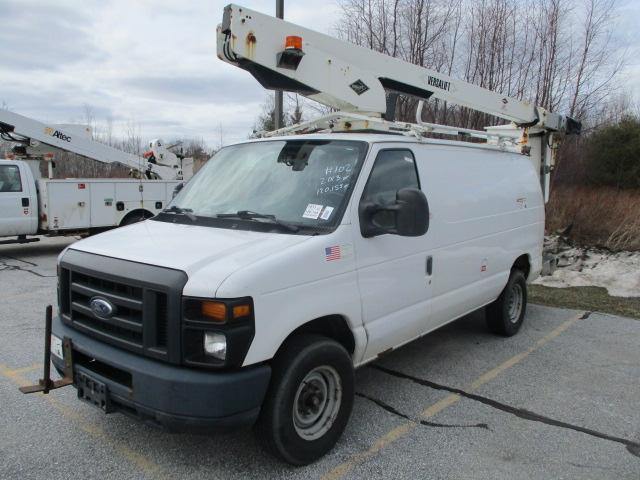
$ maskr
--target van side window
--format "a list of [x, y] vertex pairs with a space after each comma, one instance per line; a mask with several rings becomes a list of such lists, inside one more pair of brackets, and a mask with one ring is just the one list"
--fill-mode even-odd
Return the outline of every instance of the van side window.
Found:
[[[376, 159], [362, 197], [361, 202], [371, 202], [382, 205], [392, 204], [396, 199], [397, 191], [404, 188], [420, 188], [414, 155], [410, 150], [402, 149], [396, 150], [384, 150], [379, 152]], [[395, 218], [393, 212], [385, 212], [378, 215], [378, 221], [383, 225], [394, 226]]]
[[383, 150], [378, 154], [363, 194], [362, 201], [372, 202], [385, 205], [392, 204], [395, 200], [397, 191], [404, 188], [420, 188], [415, 162], [413, 154], [410, 150]]
[[0, 193], [9, 192], [22, 192], [21, 178], [18, 166], [14, 165], [0, 165]]

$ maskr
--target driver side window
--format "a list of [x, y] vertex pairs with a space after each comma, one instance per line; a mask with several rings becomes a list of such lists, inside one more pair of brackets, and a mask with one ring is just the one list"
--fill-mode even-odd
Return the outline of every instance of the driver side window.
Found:
[[22, 187], [20, 173], [18, 166], [14, 165], [2, 165], [0, 168], [0, 192], [22, 192]]
[[[397, 191], [406, 188], [420, 188], [414, 155], [409, 149], [391, 149], [379, 151], [362, 196], [361, 202], [373, 203], [386, 206], [394, 203]], [[382, 226], [392, 227], [395, 223], [394, 212], [380, 212], [377, 217], [378, 223]]]

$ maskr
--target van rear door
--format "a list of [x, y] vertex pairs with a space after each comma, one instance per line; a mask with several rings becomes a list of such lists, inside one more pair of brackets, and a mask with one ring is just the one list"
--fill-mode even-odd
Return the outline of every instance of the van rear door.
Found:
[[34, 234], [37, 232], [37, 204], [35, 186], [31, 172], [26, 164], [19, 162], [7, 162], [0, 160], [0, 236], [8, 236]]

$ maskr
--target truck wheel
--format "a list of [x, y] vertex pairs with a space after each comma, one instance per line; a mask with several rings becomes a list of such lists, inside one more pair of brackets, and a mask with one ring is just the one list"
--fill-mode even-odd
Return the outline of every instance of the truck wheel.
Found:
[[527, 286], [524, 274], [521, 270], [513, 269], [507, 284], [498, 299], [486, 307], [486, 319], [488, 327], [493, 333], [508, 337], [516, 334], [519, 330], [523, 322], [526, 311], [527, 301]]
[[348, 421], [354, 401], [354, 370], [351, 357], [342, 345], [324, 336], [304, 334], [291, 338], [276, 357], [272, 366], [272, 379], [256, 427], [257, 435], [267, 451], [293, 465], [306, 465], [318, 459], [331, 450], [341, 435]]

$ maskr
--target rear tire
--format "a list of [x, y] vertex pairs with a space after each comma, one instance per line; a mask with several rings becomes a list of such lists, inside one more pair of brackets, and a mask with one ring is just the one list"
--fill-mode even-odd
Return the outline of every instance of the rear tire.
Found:
[[332, 449], [343, 432], [350, 416], [354, 399], [354, 370], [351, 357], [342, 345], [324, 336], [306, 334], [295, 336], [288, 340], [276, 357], [272, 366], [272, 379], [256, 427], [258, 437], [265, 449], [286, 462], [297, 466], [309, 464], [321, 457]]
[[486, 307], [486, 320], [488, 328], [494, 333], [500, 335], [508, 337], [515, 335], [521, 327], [526, 313], [527, 299], [527, 286], [525, 277], [522, 271], [515, 269], [512, 271], [507, 284], [498, 299]]

